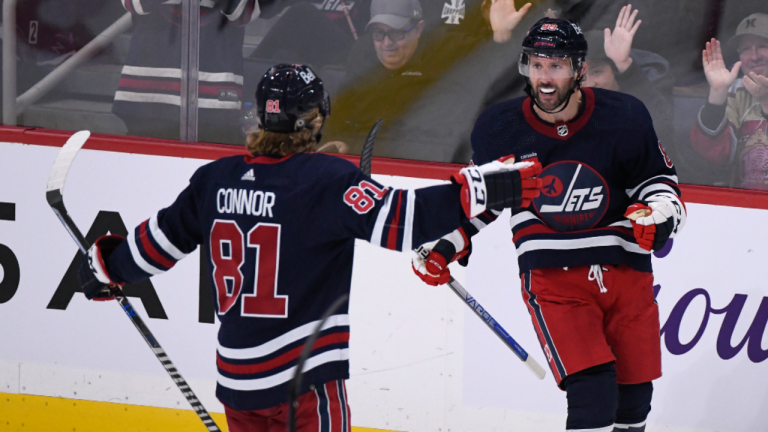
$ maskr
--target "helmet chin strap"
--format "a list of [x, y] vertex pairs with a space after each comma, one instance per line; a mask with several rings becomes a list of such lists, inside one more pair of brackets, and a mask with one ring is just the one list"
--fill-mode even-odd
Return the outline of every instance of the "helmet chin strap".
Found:
[[532, 100], [535, 105], [542, 111], [548, 114], [556, 114], [561, 112], [565, 110], [568, 106], [572, 95], [580, 88], [580, 84], [581, 76], [576, 78], [575, 83], [568, 92], [565, 101], [564, 105], [559, 110], [549, 111], [542, 107], [537, 101], [537, 99], [533, 93], [533, 89], [529, 77], [524, 77], [527, 83], [525, 91]]

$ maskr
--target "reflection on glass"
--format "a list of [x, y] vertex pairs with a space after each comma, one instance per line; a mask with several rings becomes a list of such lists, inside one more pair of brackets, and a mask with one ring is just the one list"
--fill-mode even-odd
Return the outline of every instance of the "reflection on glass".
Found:
[[[522, 40], [530, 26], [545, 15], [577, 21], [589, 42], [586, 79], [581, 85], [627, 93], [642, 100], [652, 116], [657, 134], [685, 183], [768, 190], [768, 147], [766, 140], [768, 101], [768, 17], [763, 0], [695, 1], [641, 1], [622, 13], [623, 3], [607, 0], [550, 0], [525, 3], [502, 0], [310, 0], [260, 1], [201, 0], [199, 111], [199, 140], [244, 145], [243, 125], [248, 116], [241, 103], [254, 101], [255, 85], [270, 66], [283, 62], [309, 64], [322, 79], [333, 100], [333, 111], [323, 131], [325, 142], [340, 142], [325, 148], [359, 153], [369, 129], [379, 119], [384, 119], [375, 150], [375, 156], [467, 164], [473, 155], [471, 139], [475, 118], [494, 104], [524, 95], [525, 81], [518, 64]], [[19, 96], [128, 12], [134, 24], [19, 115], [18, 124], [178, 140], [181, 0], [68, 1], [24, 0], [17, 5], [17, 63]]]

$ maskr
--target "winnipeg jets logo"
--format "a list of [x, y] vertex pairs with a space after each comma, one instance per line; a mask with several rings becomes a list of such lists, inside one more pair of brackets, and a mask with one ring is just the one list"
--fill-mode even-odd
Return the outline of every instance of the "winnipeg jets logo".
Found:
[[568, 126], [564, 124], [562, 125], [557, 126], [557, 132], [559, 136], [567, 136], [569, 132]]
[[543, 186], [541, 195], [534, 200], [534, 207], [545, 222], [554, 229], [563, 232], [587, 229], [594, 227], [601, 219], [608, 207], [608, 194], [607, 185], [600, 175], [588, 166], [578, 162], [564, 161], [547, 166], [539, 176], [542, 180]]
[[445, 22], [447, 24], [452, 24], [456, 25], [460, 24], [459, 20], [465, 18], [465, 5], [464, 0], [451, 0], [451, 4], [445, 3], [443, 8], [441, 18], [448, 18]]

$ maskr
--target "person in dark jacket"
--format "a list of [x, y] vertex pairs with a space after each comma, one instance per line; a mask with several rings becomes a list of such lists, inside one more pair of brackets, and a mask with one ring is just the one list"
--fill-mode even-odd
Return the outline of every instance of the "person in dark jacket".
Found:
[[584, 86], [619, 91], [636, 97], [642, 101], [648, 109], [653, 119], [654, 127], [661, 142], [668, 151], [672, 150], [671, 159], [675, 160], [673, 141], [673, 105], [672, 94], [673, 80], [669, 71], [669, 63], [658, 54], [632, 48], [634, 37], [642, 20], [634, 21], [639, 10], [633, 10], [630, 4], [620, 10], [615, 29], [591, 30], [584, 33], [589, 46], [589, 52], [586, 59], [588, 69]]

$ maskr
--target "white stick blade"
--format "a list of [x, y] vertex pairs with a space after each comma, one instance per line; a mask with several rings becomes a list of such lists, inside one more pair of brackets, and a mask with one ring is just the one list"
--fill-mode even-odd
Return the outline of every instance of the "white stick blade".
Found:
[[46, 191], [59, 190], [63, 189], [68, 171], [77, 153], [83, 146], [90, 136], [90, 132], [86, 130], [77, 132], [70, 137], [61, 149], [57, 156], [48, 179]]
[[546, 372], [538, 362], [529, 354], [527, 358], [524, 363], [539, 380], [543, 380], [546, 375]]

